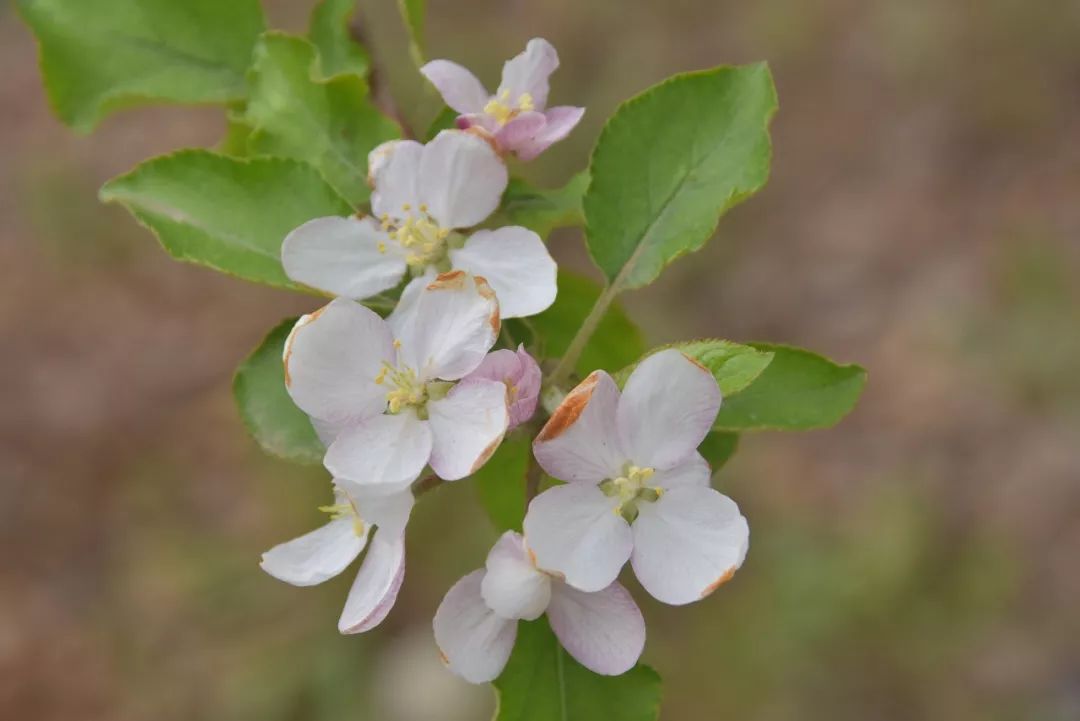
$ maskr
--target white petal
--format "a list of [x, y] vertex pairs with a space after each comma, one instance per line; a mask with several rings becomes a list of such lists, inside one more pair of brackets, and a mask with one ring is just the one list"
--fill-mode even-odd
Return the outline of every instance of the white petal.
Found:
[[472, 474], [482, 466], [496, 450], [506, 431], [509, 421], [506, 385], [500, 382], [482, 379], [459, 382], [444, 399], [428, 402], [429, 420], [433, 442], [429, 463], [437, 475], [445, 480], [456, 480]]
[[677, 350], [671, 349], [653, 354], [640, 363], [627, 381], [618, 405], [618, 430], [625, 450], [636, 465], [669, 468], [688, 457], [698, 446], [712, 427], [721, 402], [720, 390], [711, 372]]
[[483, 598], [488, 607], [504, 618], [534, 620], [544, 613], [551, 599], [552, 585], [550, 576], [539, 571], [533, 563], [524, 545], [524, 537], [512, 531], [507, 531], [501, 536], [486, 558], [486, 574], [483, 579], [481, 589]]
[[[419, 206], [418, 185], [422, 155], [424, 146], [414, 141], [399, 141], [393, 146], [388, 158], [384, 162], [375, 164], [374, 182], [375, 186], [370, 198], [373, 215], [380, 219], [385, 215], [395, 219], [402, 219]], [[409, 211], [405, 211], [405, 206], [410, 207]]]
[[263, 554], [260, 566], [270, 575], [282, 581], [297, 586], [309, 586], [321, 583], [341, 573], [362, 551], [367, 540], [367, 529], [358, 537], [352, 519], [342, 519], [330, 522], [300, 537], [278, 545]]
[[403, 142], [410, 142], [399, 140], [391, 140], [381, 143], [368, 153], [368, 174], [367, 178], [369, 186], [374, 188], [378, 182], [382, 172], [386, 167], [390, 158], [399, 145]]
[[329, 421], [312, 417], [310, 419], [313, 427], [317, 435], [324, 446], [329, 447], [336, 438], [339, 433], [353, 423], [348, 420], [340, 421]]
[[420, 202], [427, 204], [428, 211], [441, 227], [451, 229], [470, 227], [483, 221], [497, 208], [508, 181], [506, 166], [487, 142], [469, 133], [452, 130], [442, 132], [426, 146], [421, 159], [417, 191]]
[[348, 480], [372, 491], [388, 493], [401, 490], [417, 478], [430, 457], [432, 445], [431, 433], [427, 422], [419, 420], [413, 411], [405, 411], [396, 415], [380, 414], [342, 431], [328, 449], [323, 463], [334, 477]]
[[517, 621], [504, 619], [487, 607], [481, 596], [481, 585], [485, 570], [477, 570], [460, 579], [448, 592], [438, 607], [433, 623], [434, 635], [444, 661], [452, 671], [471, 683], [485, 683], [496, 679], [502, 672], [511, 654], [517, 631]]
[[404, 537], [378, 531], [374, 537], [350, 591], [338, 625], [339, 633], [350, 634], [365, 632], [381, 623], [393, 606], [403, 581], [405, 569], [405, 550]]
[[481, 113], [489, 98], [487, 91], [473, 73], [456, 63], [445, 60], [433, 60], [421, 67], [420, 71], [436, 88], [447, 105], [460, 114]]
[[681, 486], [709, 486], [711, 478], [711, 470], [708, 463], [701, 454], [695, 451], [685, 460], [673, 467], [656, 471], [648, 482], [648, 486], [659, 487], [665, 490]]
[[559, 574], [568, 583], [583, 591], [597, 591], [611, 584], [631, 554], [633, 542], [630, 527], [616, 511], [617, 500], [606, 496], [593, 484], [571, 483], [550, 488], [539, 495], [530, 503], [523, 525], [528, 548], [535, 554], [537, 568]]
[[393, 241], [370, 218], [360, 219], [353, 217], [324, 217], [307, 222], [290, 233], [285, 239], [282, 249], [282, 263], [289, 278], [310, 287], [335, 295], [360, 300], [394, 287], [401, 280], [407, 267], [399, 245]]
[[549, 76], [560, 66], [556, 49], [547, 41], [541, 38], [535, 38], [529, 41], [524, 51], [504, 64], [501, 83], [498, 91], [500, 95], [505, 91], [510, 91], [509, 102], [515, 104], [522, 93], [529, 93], [536, 109], [541, 110], [546, 106], [549, 90]]
[[388, 326], [376, 313], [350, 300], [338, 298], [320, 310], [300, 318], [286, 342], [284, 352], [285, 380], [289, 393], [296, 405], [310, 416], [333, 423], [342, 423], [366, 418], [382, 411], [385, 406], [385, 390], [374, 382], [384, 362], [394, 360], [393, 339]]
[[440, 275], [395, 311], [389, 321], [399, 342], [398, 360], [416, 371], [421, 379], [458, 380], [476, 368], [495, 342], [501, 327], [498, 304], [494, 293], [484, 280], [475, 278], [462, 271], [454, 271]]
[[709, 487], [682, 486], [668, 491], [655, 503], [640, 503], [638, 516], [633, 525], [634, 548], [632, 562], [635, 573], [644, 588], [659, 601], [674, 605], [686, 604], [703, 598], [729, 579], [742, 564], [749, 546], [749, 532], [747, 523], [732, 500]]
[[452, 266], [485, 278], [498, 297], [501, 318], [524, 317], [534, 315], [548, 308], [554, 301], [557, 293], [556, 280], [557, 267], [543, 242], [537, 234], [525, 228], [512, 226], [491, 230], [477, 231], [468, 239], [463, 247], [449, 252]]
[[605, 371], [595, 371], [568, 394], [536, 437], [533, 447], [535, 457], [547, 473], [560, 480], [596, 482], [621, 475], [626, 460], [619, 443], [615, 421], [619, 395], [618, 387]]
[[591, 593], [582, 592], [566, 584], [558, 583], [553, 584], [551, 603], [547, 612], [552, 629], [565, 649], [580, 663], [596, 673], [604, 675], [619, 675], [633, 668], [643, 651], [646, 635], [644, 619], [630, 593], [616, 582], [602, 590]]
[[368, 487], [343, 479], [335, 479], [334, 483], [358, 511], [365, 524], [376, 526], [391, 535], [403, 534], [415, 501], [410, 489], [387, 494], [374, 492]]

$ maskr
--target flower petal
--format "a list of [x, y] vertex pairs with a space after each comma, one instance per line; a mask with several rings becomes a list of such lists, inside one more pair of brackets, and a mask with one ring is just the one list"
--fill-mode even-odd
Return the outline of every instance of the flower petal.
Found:
[[546, 105], [549, 92], [549, 77], [559, 66], [558, 54], [553, 46], [547, 41], [541, 38], [534, 38], [529, 41], [524, 51], [504, 64], [498, 95], [502, 95], [505, 90], [509, 92], [509, 102], [514, 105], [523, 93], [530, 95], [535, 108], [542, 110]]
[[290, 279], [316, 289], [338, 296], [361, 300], [393, 287], [400, 281], [407, 267], [399, 245], [393, 241], [370, 218], [360, 219], [353, 217], [324, 217], [307, 222], [291, 232], [285, 239], [282, 248], [282, 262], [286, 273]]
[[513, 150], [520, 145], [526, 144], [544, 128], [547, 122], [545, 114], [537, 111], [527, 111], [521, 113], [509, 120], [506, 124], [496, 128], [494, 134], [497, 145], [504, 150]]
[[471, 276], [462, 271], [453, 271], [441, 275], [399, 306], [388, 319], [399, 342], [398, 361], [414, 369], [422, 380], [458, 380], [476, 368], [493, 345], [501, 328], [498, 303], [495, 295], [485, 280]]
[[437, 475], [445, 480], [458, 480], [474, 473], [490, 458], [502, 440], [508, 426], [507, 389], [503, 383], [484, 379], [459, 382], [444, 399], [428, 402], [429, 420], [433, 442], [429, 463]]
[[382, 172], [386, 167], [390, 158], [398, 147], [403, 142], [412, 142], [396, 139], [382, 142], [368, 153], [368, 172], [367, 179], [369, 186], [373, 188], [377, 185]]
[[489, 553], [486, 560], [486, 572], [481, 585], [481, 592], [486, 605], [502, 617], [512, 619], [534, 620], [544, 613], [551, 598], [552, 588], [551, 577], [537, 569], [528, 554], [521, 535], [511, 530], [503, 534]]
[[441, 59], [430, 61], [420, 68], [420, 72], [435, 86], [445, 103], [458, 113], [464, 114], [481, 112], [489, 99], [489, 94], [472, 72], [460, 65], [451, 61]]
[[604, 371], [595, 371], [567, 395], [537, 436], [533, 444], [534, 455], [545, 471], [560, 480], [597, 482], [620, 475], [626, 460], [619, 443], [615, 421], [619, 392], [612, 378]]
[[565, 138], [574, 128], [579, 123], [585, 112], [585, 107], [559, 106], [545, 111], [546, 124], [528, 140], [520, 142], [514, 149], [518, 158], [525, 162], [531, 161], [553, 144]]
[[480, 684], [495, 680], [504, 669], [512, 651], [517, 631], [517, 621], [504, 619], [487, 607], [481, 595], [481, 583], [486, 571], [480, 569], [461, 578], [448, 592], [438, 607], [433, 623], [434, 635], [444, 661], [453, 672], [472, 683]]
[[374, 382], [384, 363], [394, 359], [393, 339], [389, 327], [377, 314], [351, 300], [337, 298], [322, 309], [300, 319], [286, 341], [284, 353], [285, 378], [288, 391], [296, 405], [310, 416], [333, 423], [343, 423], [367, 418], [382, 411], [385, 406], [385, 390]]
[[563, 576], [566, 582], [583, 591], [597, 591], [611, 584], [631, 554], [633, 542], [630, 528], [622, 516], [615, 512], [617, 500], [606, 496], [594, 484], [572, 483], [551, 488], [538, 495], [530, 504], [523, 524], [528, 548], [534, 553], [537, 567]]
[[296, 586], [309, 586], [319, 584], [341, 573], [362, 552], [367, 540], [367, 528], [361, 535], [357, 535], [351, 518], [332, 521], [300, 537], [278, 545], [263, 554], [260, 567], [273, 577]]
[[582, 592], [564, 583], [553, 583], [551, 602], [547, 612], [551, 628], [565, 649], [581, 664], [596, 673], [604, 675], [619, 675], [634, 667], [643, 650], [646, 636], [645, 624], [641, 612], [628, 591], [616, 581], [603, 590], [591, 593]]
[[415, 501], [410, 489], [388, 494], [374, 492], [368, 487], [343, 479], [335, 479], [333, 484], [345, 494], [347, 500], [352, 503], [365, 523], [375, 526], [388, 534], [397, 535], [403, 534]]
[[685, 460], [671, 468], [658, 470], [647, 483], [651, 486], [658, 487], [666, 490], [681, 486], [709, 486], [711, 478], [711, 469], [708, 463], [701, 454], [695, 451]]
[[618, 405], [618, 429], [621, 441], [629, 457], [638, 465], [663, 469], [671, 467], [688, 457], [698, 446], [710, 430], [720, 406], [721, 399], [719, 387], [711, 372], [677, 350], [669, 349], [651, 355], [640, 363], [627, 381]]
[[343, 430], [330, 446], [324, 459], [324, 464], [334, 477], [344, 479], [372, 491], [388, 493], [401, 490], [417, 478], [430, 457], [432, 446], [432, 436], [427, 422], [419, 420], [413, 411], [405, 411], [398, 414], [381, 414]]
[[383, 149], [389, 155], [384, 160], [373, 162], [369, 157], [369, 171], [375, 184], [370, 199], [373, 215], [382, 220], [384, 215], [398, 220], [406, 218], [422, 201], [418, 199], [418, 183], [424, 146], [414, 141], [398, 141], [392, 147]]
[[492, 230], [480, 230], [471, 235], [462, 248], [450, 251], [450, 257], [453, 267], [484, 277], [496, 293], [502, 318], [526, 317], [539, 313], [551, 306], [557, 294], [556, 278], [557, 266], [540, 237], [532, 231], [518, 226], [510, 226]]
[[506, 385], [510, 419], [509, 430], [527, 421], [533, 416], [538, 400], [542, 379], [541, 371], [537, 363], [521, 344], [516, 351], [504, 349], [489, 352], [479, 366], [462, 380], [481, 378], [502, 382]]
[[368, 631], [380, 624], [394, 605], [404, 577], [405, 567], [405, 551], [404, 538], [400, 535], [378, 532], [373, 539], [348, 596], [338, 624], [339, 633], [352, 634]]
[[662, 602], [674, 605], [686, 604], [703, 598], [729, 579], [742, 564], [749, 546], [749, 532], [746, 520], [732, 500], [709, 487], [681, 486], [668, 491], [656, 503], [639, 503], [639, 515], [632, 526], [634, 541], [632, 564], [637, 578], [648, 592]]
[[420, 165], [417, 189], [420, 202], [426, 204], [430, 215], [445, 229], [465, 228], [482, 222], [497, 208], [508, 181], [506, 166], [487, 142], [469, 133], [455, 130], [445, 130], [425, 146]]

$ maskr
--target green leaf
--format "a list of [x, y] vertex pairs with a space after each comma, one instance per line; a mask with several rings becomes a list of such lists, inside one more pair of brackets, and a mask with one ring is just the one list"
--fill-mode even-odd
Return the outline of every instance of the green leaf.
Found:
[[585, 222], [582, 210], [582, 198], [589, 183], [588, 171], [583, 171], [573, 176], [563, 187], [550, 190], [533, 188], [523, 180], [515, 178], [511, 179], [504, 194], [500, 211], [500, 225], [518, 225], [531, 229], [545, 239], [556, 228], [581, 225]]
[[852, 410], [866, 383], [866, 371], [858, 365], [841, 365], [806, 350], [779, 345], [754, 343], [754, 348], [773, 353], [773, 360], [760, 376], [741, 393], [724, 401], [714, 425], [715, 430], [805, 430], [832, 426]]
[[[528, 319], [543, 342], [539, 357], [550, 358], [562, 356], [600, 294], [601, 288], [591, 280], [561, 269], [558, 275], [558, 293], [555, 303], [546, 311]], [[644, 355], [645, 345], [640, 332], [618, 305], [612, 304], [576, 365], [577, 372], [583, 377], [597, 368], [612, 371], [628, 364]]]
[[621, 676], [600, 676], [583, 667], [562, 649], [550, 628], [546, 616], [535, 621], [519, 623], [514, 651], [502, 675], [493, 683], [497, 697], [497, 710], [493, 721], [654, 721], [658, 718], [661, 695], [661, 681], [654, 669], [640, 664]]
[[408, 32], [410, 41], [409, 50], [414, 63], [419, 67], [425, 63], [425, 26], [426, 0], [398, 0], [399, 11]]
[[721, 214], [765, 185], [769, 172], [771, 149], [767, 128], [777, 106], [775, 90], [766, 64], [744, 65], [676, 75], [623, 104], [607, 123], [597, 142], [590, 164], [592, 180], [584, 199], [589, 253], [616, 290], [642, 287], [656, 279], [663, 267], [683, 254], [700, 249], [715, 231]]
[[[662, 350], [673, 348], [679, 350], [700, 363], [710, 370], [716, 379], [724, 399], [739, 392], [751, 384], [767, 367], [773, 359], [773, 354], [750, 346], [719, 339], [703, 339], [666, 345], [651, 350], [645, 357]], [[642, 359], [614, 374], [614, 378], [621, 387]]]
[[522, 433], [514, 433], [504, 441], [493, 456], [473, 475], [481, 502], [498, 531], [515, 530], [520, 532], [525, 512], [525, 475], [531, 453], [531, 439]]
[[299, 288], [286, 277], [280, 263], [280, 246], [286, 234], [302, 223], [319, 216], [348, 214], [352, 209], [311, 166], [292, 160], [274, 158], [238, 159], [202, 150], [187, 150], [146, 161], [127, 174], [109, 181], [100, 191], [101, 201], [120, 203], [157, 236], [164, 248], [176, 259], [200, 264], [252, 281], [294, 289]]
[[297, 318], [290, 318], [275, 327], [262, 342], [238, 368], [233, 379], [233, 392], [241, 417], [252, 436], [267, 453], [293, 462], [312, 465], [321, 463], [326, 450], [317, 436], [307, 416], [293, 403], [286, 389], [283, 360], [283, 347]]
[[350, 33], [349, 22], [355, 13], [357, 0], [322, 0], [314, 9], [311, 15], [309, 26], [309, 39], [318, 48], [321, 60], [321, 71], [324, 78], [346, 73], [351, 73], [365, 78], [370, 68], [370, 58], [364, 47], [355, 41]]
[[443, 106], [442, 108], [431, 122], [424, 136], [424, 141], [429, 142], [435, 138], [440, 131], [456, 128], [455, 121], [459, 114], [448, 106]]
[[89, 132], [106, 114], [121, 108], [154, 103], [224, 103], [245, 97], [245, 75], [256, 40], [265, 25], [259, 0], [18, 0], [19, 10], [38, 38], [40, 63], [49, 100], [60, 119], [79, 132]]
[[712, 431], [705, 438], [698, 450], [709, 464], [713, 473], [723, 467], [734, 454], [738, 446], [739, 434], [725, 431]]
[[370, 101], [366, 82], [356, 75], [346, 74], [324, 81], [314, 79], [317, 62], [316, 48], [306, 40], [277, 33], [266, 33], [255, 48], [253, 65], [249, 76], [250, 86], [246, 120], [255, 129], [249, 141], [249, 150], [257, 154], [284, 156], [309, 162], [320, 170], [341, 195], [354, 203], [366, 202], [370, 192], [367, 183], [367, 155], [377, 144], [400, 136], [398, 126], [381, 114]]

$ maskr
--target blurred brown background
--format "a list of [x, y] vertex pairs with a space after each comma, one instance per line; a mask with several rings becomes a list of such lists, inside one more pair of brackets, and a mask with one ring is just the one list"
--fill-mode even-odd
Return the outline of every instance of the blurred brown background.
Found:
[[[675, 610], [642, 600], [651, 632], [645, 658], [666, 678], [663, 718], [671, 720], [1080, 719], [1080, 17], [1080, 2], [830, 0], [826, 2], [650, 0], [430, 0], [430, 55], [463, 61], [493, 85], [502, 62], [536, 34], [550, 38], [563, 56], [552, 101], [589, 106], [584, 126], [525, 173], [553, 185], [581, 167], [601, 125], [619, 101], [676, 71], [762, 59], [770, 61], [780, 96], [772, 181], [760, 195], [732, 212], [707, 250], [672, 267], [656, 285], [625, 298], [652, 342], [707, 335], [796, 343], [870, 368], [871, 380], [859, 409], [834, 431], [750, 436], [718, 481], [750, 517], [753, 539], [749, 560], [734, 582], [703, 603]], [[488, 718], [489, 692], [454, 680], [436, 661], [429, 618], [452, 580], [479, 565], [494, 535], [464, 482], [423, 499], [410, 530], [410, 572], [395, 611], [378, 631], [358, 638], [337, 636], [336, 620], [353, 572], [315, 589], [295, 589], [272, 580], [256, 567], [260, 552], [311, 527], [326, 496], [324, 475], [269, 460], [247, 437], [231, 402], [231, 370], [271, 325], [315, 302], [173, 262], [123, 211], [96, 203], [100, 183], [149, 156], [187, 145], [213, 145], [224, 129], [219, 110], [170, 108], [121, 113], [90, 137], [75, 137], [47, 112], [29, 32], [8, 8], [0, 11], [0, 283], [0, 708], [5, 719], [160, 721], [201, 719], [439, 721]], [[408, 117], [427, 120], [436, 107], [408, 60], [393, 2], [364, 0], [363, 28]], [[273, 26], [301, 31], [312, 3], [278, 0], [267, 7]], [[578, 236], [557, 234], [552, 245], [567, 265], [586, 267]]]

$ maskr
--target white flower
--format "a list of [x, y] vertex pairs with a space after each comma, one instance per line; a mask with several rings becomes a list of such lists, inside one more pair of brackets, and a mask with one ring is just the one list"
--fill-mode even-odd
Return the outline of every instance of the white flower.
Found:
[[489, 458], [500, 442], [509, 424], [505, 384], [479, 378], [462, 385], [454, 383], [475, 369], [495, 342], [500, 326], [498, 303], [484, 280], [456, 270], [412, 291], [386, 321], [356, 302], [340, 298], [298, 321], [285, 344], [284, 357], [286, 384], [294, 403], [310, 416], [328, 448], [323, 464], [335, 477], [387, 493], [400, 490], [416, 479], [427, 463], [444, 480], [456, 480], [471, 474]]
[[260, 565], [268, 573], [278, 579], [296, 586], [316, 585], [340, 574], [367, 546], [368, 550], [350, 591], [338, 625], [339, 631], [344, 634], [359, 633], [372, 629], [382, 621], [393, 606], [404, 576], [404, 532], [413, 503], [413, 496], [408, 490], [384, 496], [374, 496], [347, 482], [335, 480], [335, 504], [319, 508], [330, 515], [330, 521], [319, 528], [293, 540], [276, 546], [264, 554]]
[[500, 152], [516, 154], [523, 161], [532, 160], [554, 143], [566, 137], [584, 115], [584, 108], [563, 106], [546, 109], [549, 90], [549, 77], [559, 66], [558, 55], [553, 46], [544, 39], [535, 38], [530, 40], [524, 52], [505, 63], [500, 85], [495, 95], [489, 95], [478, 79], [466, 68], [447, 60], [434, 60], [423, 66], [420, 71], [438, 90], [449, 107], [461, 114], [457, 120], [457, 127], [480, 132], [493, 140]]
[[633, 371], [621, 395], [610, 375], [597, 370], [567, 396], [534, 441], [534, 456], [547, 473], [568, 483], [547, 490], [531, 502], [524, 524], [525, 537], [541, 568], [563, 574], [567, 583], [588, 592], [610, 585], [628, 559], [645, 590], [662, 602], [679, 606], [703, 598], [732, 576], [745, 559], [749, 538], [748, 526], [735, 503], [709, 486], [710, 469], [696, 449], [710, 429], [722, 400], [713, 374], [677, 350], [665, 350], [648, 357]]
[[288, 234], [282, 246], [282, 262], [287, 275], [295, 281], [337, 296], [361, 300], [398, 285], [408, 270], [418, 277], [411, 284], [423, 286], [438, 272], [461, 269], [487, 279], [499, 298], [502, 318], [530, 316], [548, 308], [556, 296], [556, 265], [538, 234], [517, 225], [473, 232], [467, 239], [457, 231], [483, 222], [497, 207], [507, 183], [507, 168], [485, 140], [459, 131], [443, 131], [427, 146], [411, 141], [392, 141], [373, 150], [369, 159], [370, 177], [375, 187], [370, 200], [375, 217], [325, 217], [309, 221]]
[[486, 568], [470, 573], [451, 588], [437, 610], [433, 624], [436, 640], [444, 660], [453, 671], [472, 683], [488, 682], [498, 677], [509, 659], [516, 637], [518, 619], [534, 620], [546, 612], [552, 629], [562, 645], [578, 662], [598, 674], [618, 675], [634, 667], [644, 647], [645, 627], [641, 613], [627, 590], [616, 582], [597, 592], [586, 593], [567, 585], [552, 575], [537, 569], [519, 534], [509, 531], [500, 538], [487, 557]]

